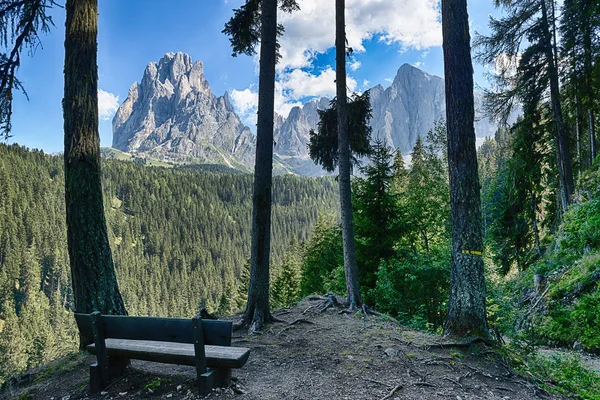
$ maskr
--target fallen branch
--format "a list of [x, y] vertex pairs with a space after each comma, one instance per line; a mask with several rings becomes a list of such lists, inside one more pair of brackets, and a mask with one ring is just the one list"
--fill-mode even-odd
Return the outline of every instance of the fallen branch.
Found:
[[435, 385], [425, 382], [415, 382], [414, 385], [416, 386], [420, 386], [435, 387]]
[[363, 377], [362, 379], [366, 381], [368, 381], [374, 383], [391, 388], [392, 388], [392, 385], [379, 381], [372, 379]]
[[514, 390], [508, 388], [500, 387], [495, 387], [495, 389], [499, 390], [506, 391], [514, 393]]
[[403, 386], [400, 384], [398, 384], [391, 390], [389, 394], [382, 398], [381, 400], [385, 400], [389, 399], [394, 396], [394, 395], [398, 390], [402, 389]]
[[333, 328], [327, 327], [318, 327], [320, 328], [311, 329], [305, 332], [305, 334], [308, 334], [313, 333], [317, 331], [324, 330], [330, 330]]
[[444, 380], [447, 380], [455, 384], [461, 388], [462, 389], [464, 389], [463, 385], [457, 380], [452, 379], [448, 377], [443, 377]]
[[[298, 323], [314, 324], [315, 323], [306, 319], [298, 318], [300, 319], [297, 319], [292, 322], [288, 323], [288, 325], [294, 325]], [[284, 320], [283, 322], [285, 322]]]

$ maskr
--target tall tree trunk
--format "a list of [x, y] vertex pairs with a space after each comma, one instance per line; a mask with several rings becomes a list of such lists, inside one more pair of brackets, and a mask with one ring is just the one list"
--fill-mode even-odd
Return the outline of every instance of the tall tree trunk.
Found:
[[590, 165], [592, 165], [594, 160], [597, 155], [597, 150], [595, 128], [594, 101], [594, 90], [592, 74], [593, 76], [592, 53], [592, 28], [589, 21], [586, 21], [586, 24], [584, 38], [584, 65], [587, 95], [588, 117], [588, 127], [590, 147]]
[[540, 242], [539, 230], [537, 222], [537, 197], [535, 192], [533, 192], [532, 195], [532, 220], [534, 235], [536, 249], [539, 257], [543, 256], [542, 255], [541, 247]]
[[474, 123], [473, 69], [471, 60], [469, 26], [466, 0], [442, 0], [443, 47], [446, 97], [446, 109], [448, 144], [448, 154], [452, 227], [452, 247], [451, 290], [448, 316], [444, 328], [445, 333], [454, 336], [489, 336], [486, 317], [486, 290], [484, 278], [481, 202], [477, 163]]
[[348, 127], [346, 73], [346, 46], [345, 23], [345, 0], [336, 0], [336, 90], [337, 100], [339, 163], [339, 185], [344, 262], [348, 300], [351, 308], [358, 307], [362, 305], [358, 275], [358, 269], [356, 257], [352, 210], [350, 172], [350, 149]]
[[555, 126], [558, 145], [558, 166], [560, 170], [561, 188], [561, 195], [563, 210], [565, 212], [571, 201], [574, 190], [572, 164], [569, 149], [566, 130], [564, 124], [562, 108], [560, 101], [559, 82], [558, 70], [555, 66], [555, 59], [552, 35], [550, 28], [546, 3], [547, 0], [541, 0], [542, 17], [542, 21], [544, 28], [544, 45], [546, 53], [549, 77], [550, 77], [550, 89], [551, 105]]
[[261, 0], [261, 37], [258, 116], [257, 127], [257, 141], [254, 180], [251, 243], [251, 263], [247, 305], [244, 316], [244, 320], [249, 323], [252, 331], [262, 330], [265, 322], [270, 322], [272, 318], [269, 306], [269, 273], [270, 251], [271, 207], [272, 173], [273, 165], [274, 92], [275, 88], [276, 56], [277, 8], [277, 0]]
[[103, 197], [101, 181], [101, 164], [98, 125], [97, 29], [98, 7], [97, 0], [66, 0], [66, 25], [64, 73], [65, 77], [63, 106], [65, 139], [64, 146], [66, 216], [67, 222], [67, 234], [75, 307], [76, 312], [88, 313], [99, 311], [104, 314], [127, 314], [118, 286], [109, 243], [103, 205]]
[[581, 179], [581, 175], [583, 166], [582, 153], [582, 146], [581, 140], [582, 132], [581, 109], [581, 103], [580, 98], [578, 92], [578, 87], [577, 82], [578, 81], [574, 80], [576, 86], [575, 91], [575, 116], [576, 122], [575, 126], [576, 130], [577, 152], [578, 179]]

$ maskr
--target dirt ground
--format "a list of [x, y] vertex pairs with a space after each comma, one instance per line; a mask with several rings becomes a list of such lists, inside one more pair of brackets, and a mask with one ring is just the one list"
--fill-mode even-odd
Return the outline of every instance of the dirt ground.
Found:
[[[555, 399], [562, 398], [546, 392], [524, 378], [513, 373], [497, 358], [492, 350], [483, 344], [476, 344], [464, 349], [434, 347], [442, 342], [442, 337], [400, 327], [382, 317], [340, 314], [338, 309], [330, 309], [323, 313], [303, 312], [315, 302], [305, 299], [293, 308], [275, 311], [275, 316], [288, 322], [272, 324], [264, 334], [250, 336], [244, 331], [235, 332], [233, 345], [253, 349], [246, 367], [233, 371], [234, 384], [231, 388], [217, 388], [205, 398], [234, 399], [448, 399], [460, 400], [473, 399]], [[134, 361], [123, 377], [113, 383], [101, 394], [89, 396], [88, 367], [94, 360], [93, 356], [81, 352], [8, 381], [0, 391], [0, 398], [25, 400], [134, 399], [199, 399], [194, 384], [195, 370], [191, 367]]]

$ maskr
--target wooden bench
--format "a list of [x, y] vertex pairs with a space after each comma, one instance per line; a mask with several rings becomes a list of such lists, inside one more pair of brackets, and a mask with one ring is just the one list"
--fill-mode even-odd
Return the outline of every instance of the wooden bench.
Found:
[[90, 391], [98, 392], [105, 388], [112, 380], [122, 374], [130, 359], [135, 359], [182, 365], [196, 366], [198, 388], [201, 395], [207, 395], [215, 384], [222, 383], [230, 384], [231, 368], [240, 368], [246, 364], [251, 349], [245, 348], [231, 347], [232, 323], [228, 321], [204, 320], [197, 316], [191, 319], [142, 317], [102, 315], [98, 311], [91, 314], [74, 314], [80, 334], [89, 352], [96, 355], [98, 361], [90, 366]]

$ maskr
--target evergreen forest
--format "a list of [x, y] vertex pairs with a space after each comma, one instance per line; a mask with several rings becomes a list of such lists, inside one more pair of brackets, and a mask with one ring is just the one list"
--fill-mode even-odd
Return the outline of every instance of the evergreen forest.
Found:
[[[105, 160], [103, 164], [103, 184], [108, 230], [121, 292], [130, 315], [189, 317], [196, 315], [202, 307], [225, 314], [239, 310], [243, 301], [238, 296], [249, 254], [250, 220], [252, 176], [203, 172], [188, 168], [178, 169], [145, 166], [130, 162]], [[0, 282], [0, 377], [10, 376], [74, 350], [78, 345], [77, 331], [72, 316], [73, 304], [66, 239], [62, 158], [14, 145], [0, 145]], [[279, 275], [286, 250], [306, 240], [316, 223], [318, 214], [333, 212], [336, 200], [335, 183], [332, 178], [309, 179], [288, 175], [275, 178], [273, 202], [273, 280]]]

